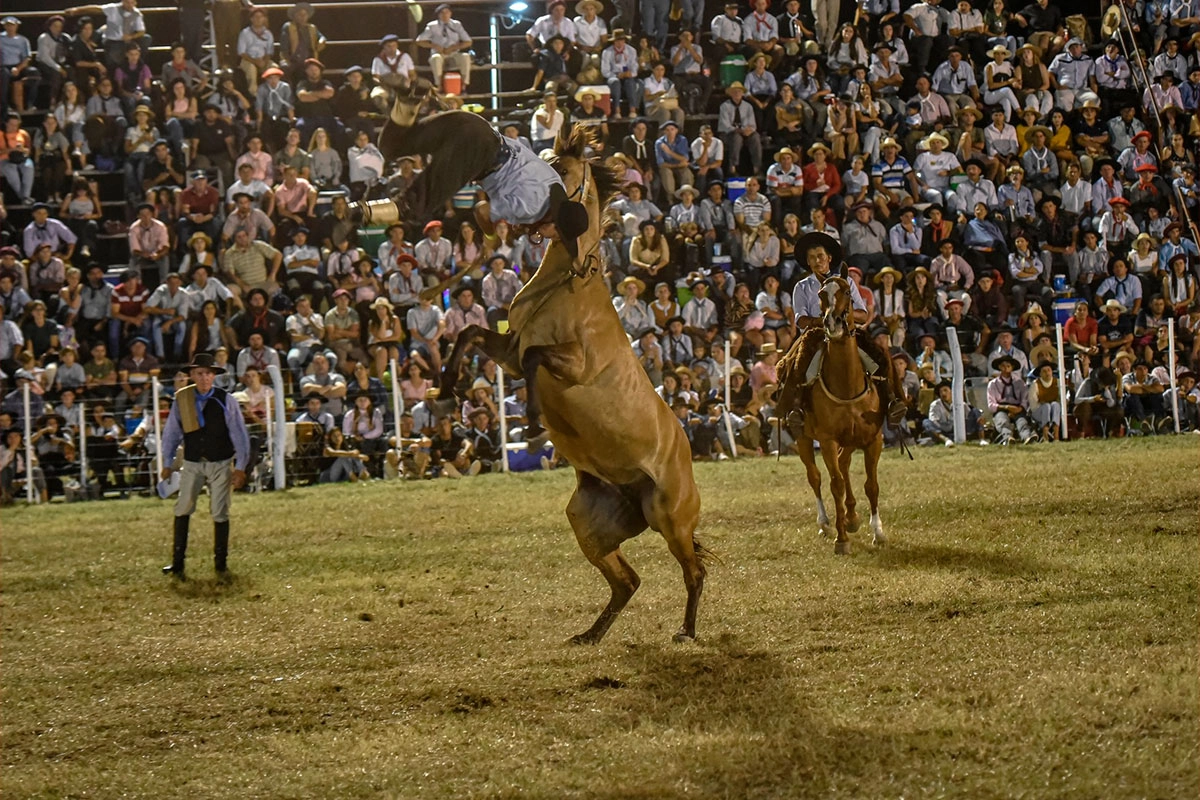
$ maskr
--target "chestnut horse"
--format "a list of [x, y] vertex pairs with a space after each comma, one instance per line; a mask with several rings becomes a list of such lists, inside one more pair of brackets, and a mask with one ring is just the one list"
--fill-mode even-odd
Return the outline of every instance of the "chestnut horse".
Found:
[[572, 638], [575, 643], [599, 643], [641, 583], [619, 546], [648, 527], [660, 532], [682, 569], [687, 596], [683, 623], [674, 640], [694, 640], [697, 610], [704, 580], [706, 551], [693, 537], [699, 518], [700, 498], [693, 476], [689, 443], [680, 424], [655, 391], [632, 350], [610, 298], [599, 253], [604, 206], [617, 189], [617, 177], [586, 153], [594, 139], [578, 126], [568, 140], [558, 139], [552, 163], [564, 180], [568, 198], [586, 208], [588, 227], [578, 239], [578, 255], [573, 258], [561, 240], [554, 237], [535, 275], [516, 295], [509, 310], [509, 332], [502, 335], [476, 325], [459, 334], [442, 376], [443, 398], [457, 383], [464, 352], [472, 345], [479, 346], [511, 374], [524, 375], [528, 386], [527, 437], [536, 435], [544, 424], [556, 449], [576, 469], [577, 487], [565, 510], [581, 550], [611, 585], [611, 598], [590, 629]]
[[[799, 453], [805, 465], [809, 483], [816, 497], [819, 529], [822, 535], [829, 534], [829, 519], [821, 496], [821, 475], [816, 462], [813, 439], [819, 443], [822, 457], [830, 474], [831, 491], [835, 505], [836, 554], [850, 554], [850, 544], [846, 533], [858, 531], [860, 522], [849, 474], [853, 451], [860, 449], [864, 452], [866, 476], [865, 489], [871, 510], [870, 523], [874, 545], [883, 546], [886, 542], [878, 509], [878, 465], [883, 445], [883, 416], [879, 394], [863, 365], [857, 343], [847, 271], [844, 263], [839, 276], [830, 276], [821, 284], [820, 297], [823, 327], [810, 329], [804, 337], [823, 336], [818, 373], [810, 392], [802, 430], [794, 431]], [[779, 383], [791, 397], [800, 396], [799, 388], [807, 379], [797, 368], [796, 357], [805, 349], [798, 341], [776, 367]]]

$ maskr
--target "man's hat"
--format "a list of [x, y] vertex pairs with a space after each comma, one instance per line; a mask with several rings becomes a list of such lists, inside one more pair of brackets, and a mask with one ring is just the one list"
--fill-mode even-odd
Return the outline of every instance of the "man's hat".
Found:
[[262, 73], [262, 79], [265, 80], [270, 77], [275, 76], [283, 77], [284, 74], [282, 70], [277, 67], [270, 67]]
[[774, 155], [774, 160], [778, 163], [783, 155], [790, 155], [794, 161], [799, 161], [799, 155], [789, 147], [784, 146]]
[[744, 92], [746, 88], [742, 82], [738, 81], [733, 81], [726, 89], [726, 94], [730, 94], [735, 90], [740, 90]]
[[1015, 369], [1020, 368], [1020, 362], [1011, 355], [1003, 355], [991, 361], [991, 367], [998, 370], [1003, 364], [1008, 363]]
[[796, 243], [794, 251], [798, 261], [802, 267], [806, 266], [807, 252], [818, 246], [822, 247], [830, 254], [832, 267], [840, 264], [842, 257], [842, 247], [840, 242], [827, 234], [814, 231], [801, 237]]
[[423, 233], [427, 234], [436, 229], [443, 229], [443, 223], [439, 220], [432, 220], [423, 227]]
[[1127, 207], [1130, 206], [1130, 201], [1123, 197], [1114, 197], [1109, 200], [1110, 206], [1114, 205], [1125, 206]]
[[192, 361], [187, 368], [189, 372], [194, 369], [206, 369], [218, 374], [224, 373], [226, 371], [225, 367], [215, 364], [214, 357], [211, 353], [200, 352], [195, 354]]
[[1139, 140], [1144, 139], [1148, 141], [1152, 141], [1152, 135], [1147, 131], [1140, 131], [1131, 138], [1131, 142], [1136, 142]]
[[1149, 163], [1145, 163], [1136, 167], [1134, 171], [1137, 173], [1148, 172], [1152, 172], [1157, 173], [1158, 169], [1157, 169], [1156, 165]]
[[319, 60], [315, 58], [309, 58], [304, 61], [304, 65], [306, 68], [311, 65], [315, 66], [323, 70], [325, 65]]

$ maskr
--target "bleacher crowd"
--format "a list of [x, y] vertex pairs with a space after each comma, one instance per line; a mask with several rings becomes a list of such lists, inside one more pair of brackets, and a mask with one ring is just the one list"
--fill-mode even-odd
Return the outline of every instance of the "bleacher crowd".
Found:
[[[831, 0], [729, 2], [721, 9], [651, 0], [610, 29], [602, 0], [552, 1], [513, 50], [534, 76], [528, 97], [495, 125], [511, 145], [541, 151], [574, 125], [593, 128], [605, 164], [625, 176], [603, 242], [614, 307], [649, 378], [686, 428], [696, 459], [792, 451], [788, 431], [774, 424], [775, 363], [819, 311], [801, 238], [818, 231], [838, 240], [853, 283], [857, 322], [892, 358], [910, 400], [908, 427], [923, 443], [952, 443], [949, 329], [953, 329], [969, 385], [968, 433], [982, 443], [1053, 441], [1066, 414], [1074, 436], [1146, 435], [1175, 429], [1199, 430], [1196, 146], [1200, 138], [1200, 2], [1119, 0], [1099, 19], [1067, 16], [1046, 0], [1026, 5], [864, 0], [852, 9]], [[442, 358], [458, 332], [471, 323], [504, 329], [508, 304], [539, 263], [547, 243], [500, 222], [488, 237], [473, 222], [473, 186], [444, 208], [424, 207], [418, 157], [389, 163], [373, 142], [395, 96], [432, 76], [440, 108], [460, 108], [486, 35], [471, 35], [449, 4], [438, 5], [414, 42], [385, 34], [369, 67], [331, 63], [316, 7], [301, 1], [276, 28], [265, 10], [223, 0], [211, 4], [216, 70], [201, 70], [203, 4], [180, 4], [181, 38], [154, 69], [151, 30], [134, 0], [40, 16], [41, 31], [11, 16], [0, 20], [0, 177], [0, 365], [4, 382], [0, 421], [0, 488], [7, 499], [30, 477], [41, 492], [74, 491], [82, 436], [100, 489], [134, 489], [155, 446], [148, 385], [161, 377], [164, 415], [184, 364], [200, 351], [215, 354], [250, 423], [261, 426], [280, 391], [315, 481], [475, 475], [500, 462], [499, 416], [519, 441], [526, 402], [519, 380], [499, 396], [494, 363], [477, 353], [452, 414], [434, 403]], [[392, 198], [407, 214], [383, 231], [363, 229], [354, 202]], [[23, 390], [32, 391], [36, 464], [25, 464]], [[406, 412], [394, 420], [390, 395], [394, 360]], [[1059, 374], [1054, 323], [1065, 323], [1066, 374]], [[1167, 330], [1174, 320], [1177, 391], [1172, 395]], [[555, 466], [548, 451], [518, 460], [518, 469]], [[120, 192], [100, 197], [103, 175], [119, 175]]]

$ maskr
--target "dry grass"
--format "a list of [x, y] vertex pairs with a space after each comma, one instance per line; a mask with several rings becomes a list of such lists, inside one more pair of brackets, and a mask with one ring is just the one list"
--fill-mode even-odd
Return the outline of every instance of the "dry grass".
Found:
[[573, 481], [566, 472], [423, 484], [325, 487], [236, 499], [231, 565], [239, 577], [227, 588], [211, 581], [209, 525], [201, 514], [194, 525], [189, 584], [174, 589], [157, 572], [168, 556], [170, 507], [146, 500], [3, 512], [3, 796], [8, 797], [700, 797], [1194, 798], [1200, 788], [1197, 663], [1197, 481], [1195, 440], [1180, 437], [1009, 450], [921, 451], [914, 463], [886, 453], [881, 469], [889, 549], [872, 553], [859, 533], [852, 558], [836, 558], [815, 532], [811, 500], [796, 459], [700, 466], [704, 539], [724, 557], [710, 572], [696, 645], [671, 645], [685, 596], [677, 568], [659, 537], [648, 533], [626, 546], [643, 588], [601, 647], [566, 647], [565, 638], [587, 627], [608, 595], [601, 578], [580, 556], [562, 512]]

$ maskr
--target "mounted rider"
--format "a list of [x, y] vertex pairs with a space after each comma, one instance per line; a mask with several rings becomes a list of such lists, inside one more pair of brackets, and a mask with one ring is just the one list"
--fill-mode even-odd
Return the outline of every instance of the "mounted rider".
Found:
[[[819, 379], [821, 362], [813, 360], [819, 353], [823, 359], [825, 341], [820, 297], [822, 284], [833, 275], [831, 268], [834, 263], [841, 264], [842, 248], [838, 241], [827, 234], [812, 231], [797, 242], [796, 253], [811, 273], [795, 285], [793, 292], [793, 307], [796, 317], [797, 328], [804, 331], [784, 359], [791, 362], [788, 373], [800, 376], [799, 382], [788, 381], [781, 389], [776, 412], [786, 420], [790, 430], [798, 431], [803, 427], [804, 415], [811, 407], [811, 386]], [[887, 353], [878, 348], [866, 333], [867, 307], [855, 282], [849, 281], [856, 341], [865, 372], [870, 376], [880, 397], [880, 408], [886, 408], [886, 419], [893, 425], [899, 425], [907, 411], [904, 392], [896, 377]]]

